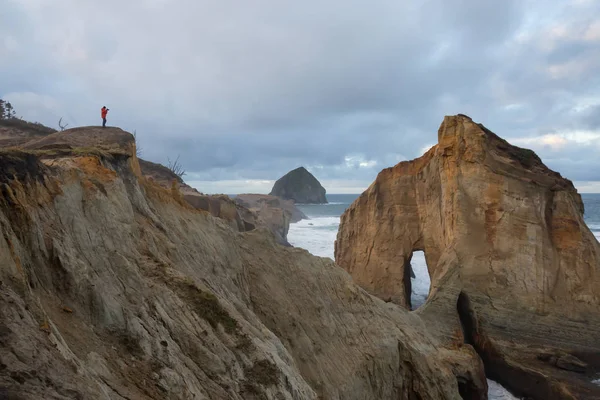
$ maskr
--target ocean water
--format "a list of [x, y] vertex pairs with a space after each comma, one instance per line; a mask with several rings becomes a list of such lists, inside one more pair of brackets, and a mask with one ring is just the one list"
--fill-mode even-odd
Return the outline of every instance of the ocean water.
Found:
[[[301, 221], [290, 226], [287, 240], [294, 246], [303, 248], [318, 256], [334, 258], [334, 244], [339, 226], [340, 216], [345, 210], [358, 196], [353, 194], [328, 194], [327, 198], [330, 203], [325, 205], [301, 205], [297, 206], [311, 219]], [[424, 303], [428, 294], [430, 282], [423, 252], [415, 252], [411, 261], [415, 277], [412, 281], [412, 304], [415, 309]], [[600, 240], [600, 194], [582, 194], [585, 207], [584, 220], [596, 237]], [[513, 400], [517, 399], [498, 383], [488, 380], [490, 400]]]

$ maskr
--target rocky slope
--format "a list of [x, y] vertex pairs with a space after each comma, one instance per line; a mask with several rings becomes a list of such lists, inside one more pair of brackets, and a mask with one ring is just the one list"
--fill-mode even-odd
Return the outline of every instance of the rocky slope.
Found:
[[9, 119], [0, 119], [0, 147], [5, 147], [18, 146], [30, 141], [56, 132], [57, 131], [38, 123], [32, 123], [15, 118], [11, 118]]
[[279, 197], [283, 199], [292, 200], [297, 203], [312, 204], [322, 204], [327, 203], [326, 195], [326, 191], [315, 177], [303, 167], [300, 167], [291, 171], [275, 182], [270, 195]]
[[[142, 176], [132, 136], [120, 130], [88, 128], [57, 133], [28, 149], [0, 150], [0, 393], [16, 399], [384, 399], [485, 399], [486, 385], [481, 365], [471, 346], [439, 342], [421, 317], [371, 296], [354, 284], [347, 273], [326, 259], [315, 257], [302, 250], [278, 246], [264, 228], [242, 233], [231, 228], [227, 222], [188, 204], [177, 190], [166, 189]], [[94, 147], [78, 147], [80, 136]]]
[[260, 194], [237, 194], [234, 199], [236, 202], [250, 209], [254, 209], [258, 210], [266, 208], [279, 208], [285, 211], [289, 216], [290, 223], [296, 223], [303, 219], [309, 219], [295, 204], [293, 200], [286, 200], [275, 196]]
[[[253, 212], [225, 195], [207, 195], [202, 193], [186, 184], [182, 178], [163, 165], [140, 159], [139, 163], [142, 174], [151, 181], [167, 189], [176, 191], [188, 202], [196, 208], [207, 211], [216, 217], [223, 219], [234, 229], [241, 231], [249, 231], [254, 229], [259, 225], [269, 228], [275, 236], [279, 243], [288, 245], [287, 234], [289, 223], [282, 218], [278, 219], [273, 217], [283, 211], [279, 208], [271, 209], [270, 203], [266, 203]], [[111, 145], [115, 138], [111, 129], [107, 130], [97, 131], [90, 127], [79, 128], [67, 130], [64, 134], [49, 136], [58, 131], [36, 123], [31, 123], [18, 119], [1, 119], [0, 124], [0, 148], [59, 149], [66, 151], [74, 147], [81, 149], [85, 148]], [[78, 135], [83, 130], [88, 134]]]
[[421, 157], [381, 171], [376, 180], [342, 216], [335, 250], [336, 262], [350, 272], [355, 282], [382, 299], [410, 308], [410, 272], [408, 267], [413, 251], [424, 250], [431, 281], [429, 301], [416, 312], [429, 323], [429, 330], [449, 342], [460, 340], [473, 345], [484, 361], [488, 375], [520, 395], [538, 399], [600, 399], [600, 388], [589, 382], [600, 366], [600, 245], [583, 221], [583, 203], [571, 182], [547, 168], [532, 151], [512, 146], [469, 117], [459, 115], [445, 118], [438, 132], [438, 144]]
[[[160, 164], [154, 163], [140, 159], [139, 162], [142, 174], [151, 181], [166, 189], [170, 190], [181, 197], [195, 208], [209, 212], [214, 216], [222, 219], [228, 223], [233, 229], [243, 232], [255, 229], [259, 222], [256, 214], [247, 209], [235, 203], [229, 196], [223, 195], [208, 195], [201, 193], [184, 182], [182, 178], [174, 173], [168, 168]], [[280, 241], [287, 243], [286, 237]], [[276, 230], [272, 231], [276, 234]]]
[[278, 243], [289, 246], [287, 235], [290, 223], [296, 222], [305, 217], [292, 201], [285, 200], [272, 196], [256, 194], [246, 194], [238, 195], [233, 199], [226, 195], [207, 195], [202, 193], [186, 184], [181, 177], [175, 174], [165, 166], [143, 160], [139, 160], [142, 174], [153, 182], [165, 188], [179, 192], [183, 199], [196, 208], [207, 211], [213, 215], [226, 221], [232, 228], [241, 232], [250, 231], [258, 227], [264, 227], [270, 230]]
[[[31, 123], [18, 119], [1, 119], [0, 124], [0, 148], [50, 149], [68, 151], [73, 148], [82, 149], [99, 148], [113, 145], [116, 138], [113, 132], [121, 132], [111, 128], [102, 130], [98, 130], [92, 127], [82, 127], [68, 130], [60, 135], [51, 135], [58, 131], [36, 123]], [[233, 228], [240, 231], [254, 230], [258, 222], [255, 214], [233, 202], [227, 195], [206, 195], [199, 192], [185, 183], [182, 178], [163, 165], [140, 159], [139, 164], [142, 174], [154, 183], [167, 189], [179, 192], [183, 198], [195, 207], [209, 212], [213, 215], [226, 221]], [[83, 130], [87, 135], [79, 135]], [[287, 244], [287, 239], [281, 241]]]

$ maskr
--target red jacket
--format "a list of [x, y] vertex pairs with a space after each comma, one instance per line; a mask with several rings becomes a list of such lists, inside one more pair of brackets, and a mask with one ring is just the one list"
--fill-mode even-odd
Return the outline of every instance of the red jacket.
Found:
[[108, 110], [108, 109], [103, 107], [101, 110], [101, 116], [103, 119], [106, 118]]

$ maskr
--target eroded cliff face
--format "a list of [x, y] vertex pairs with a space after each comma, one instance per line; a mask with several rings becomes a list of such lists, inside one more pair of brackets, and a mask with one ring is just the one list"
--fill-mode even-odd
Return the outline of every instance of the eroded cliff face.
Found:
[[[417, 311], [446, 340], [462, 340], [473, 345], [485, 361], [488, 374], [518, 393], [538, 399], [559, 398], [599, 398], [600, 388], [589, 383], [589, 378], [600, 366], [600, 245], [583, 221], [583, 202], [571, 183], [546, 167], [534, 153], [511, 145], [468, 117], [460, 115], [445, 118], [438, 132], [438, 144], [421, 157], [381, 171], [376, 180], [342, 216], [335, 250], [336, 262], [348, 271], [358, 284], [379, 297], [410, 308], [410, 271], [407, 267], [414, 250], [424, 251], [431, 280], [428, 302]], [[463, 325], [455, 323], [457, 312]]]
[[251, 211], [256, 217], [256, 224], [262, 226], [266, 227], [272, 232], [279, 243], [286, 245], [291, 246], [287, 240], [287, 235], [291, 224], [307, 218], [296, 206], [292, 200], [286, 200], [275, 196], [258, 194], [241, 194], [236, 196], [234, 200], [236, 204]]
[[[175, 191], [167, 190], [141, 176], [132, 136], [120, 130], [87, 128], [75, 133], [65, 131], [28, 150], [0, 151], [0, 394], [21, 399], [349, 399], [485, 399], [486, 385], [478, 357], [471, 347], [441, 342], [429, 332], [426, 320], [367, 294], [352, 282], [348, 274], [328, 260], [309, 255], [305, 250], [281, 247], [265, 229], [244, 233], [235, 231], [226, 222], [190, 205]], [[81, 136], [99, 144], [95, 147], [77, 148]]]
[[141, 173], [152, 182], [166, 189], [173, 191], [175, 195], [182, 198], [195, 208], [209, 212], [210, 214], [223, 220], [232, 228], [241, 232], [248, 231], [255, 229], [258, 224], [258, 219], [256, 215], [249, 210], [236, 204], [231, 198], [225, 195], [206, 195], [186, 184], [183, 179], [168, 168], [160, 164], [155, 163], [139, 159]]

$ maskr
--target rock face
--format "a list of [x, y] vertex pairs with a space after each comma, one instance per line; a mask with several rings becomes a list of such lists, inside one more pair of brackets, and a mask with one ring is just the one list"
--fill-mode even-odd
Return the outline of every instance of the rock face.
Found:
[[254, 209], [258, 210], [266, 208], [279, 208], [285, 211], [289, 216], [290, 223], [296, 223], [303, 219], [309, 219], [301, 210], [300, 211], [292, 200], [286, 200], [272, 195], [254, 194], [240, 194], [235, 196], [234, 200], [238, 203], [250, 209], [254, 210]]
[[277, 241], [289, 245], [287, 238], [290, 223], [294, 223], [307, 218], [295, 205], [293, 201], [289, 200], [284, 200], [275, 196], [256, 194], [242, 194], [235, 196], [234, 201], [239, 205], [248, 209], [255, 214], [259, 225], [265, 226], [274, 233]]
[[[233, 229], [243, 232], [253, 230], [259, 225], [269, 228], [280, 244], [289, 245], [286, 235], [290, 224], [282, 220], [276, 220], [273, 216], [282, 210], [270, 210], [268, 206], [261, 207], [260, 212], [265, 215], [262, 217], [233, 201], [228, 195], [207, 195], [199, 192], [185, 183], [182, 178], [163, 165], [140, 159], [138, 159], [141, 172], [151, 183], [179, 193], [181, 198], [189, 203], [195, 208], [207, 211], [213, 215], [226, 221]], [[2, 120], [0, 122], [0, 148], [18, 147], [48, 154], [70, 153], [72, 149], [92, 149], [96, 152], [118, 152], [123, 143], [118, 142], [124, 138], [124, 131], [118, 128], [83, 127], [75, 128], [60, 132], [42, 125], [31, 123], [17, 119]]]
[[195, 208], [209, 212], [214, 216], [222, 219], [227, 222], [230, 227], [241, 232], [248, 231], [255, 229], [258, 223], [256, 215], [248, 210], [238, 205], [229, 197], [225, 195], [209, 195], [203, 194], [186, 184], [181, 177], [177, 175], [163, 165], [139, 159], [139, 162], [142, 174], [152, 182], [157, 184], [163, 188], [173, 190], [180, 193], [181, 197]]
[[[79, 130], [87, 147], [76, 146], [83, 139], [62, 131], [41, 149], [1, 150], [0, 156], [0, 395], [13, 399], [278, 399], [485, 399], [486, 386], [482, 366], [472, 347], [441, 342], [432, 334], [423, 317], [371, 296], [354, 284], [347, 273], [326, 259], [315, 257], [303, 250], [278, 246], [264, 228], [239, 233], [225, 221], [184, 201], [179, 191], [164, 188], [144, 177], [135, 154], [134, 136], [122, 131], [112, 131], [114, 143], [106, 143], [92, 128]], [[573, 360], [559, 357], [563, 365], [577, 365]], [[98, 140], [98, 147], [88, 146]]]
[[292, 200], [297, 203], [312, 204], [322, 204], [327, 203], [326, 195], [326, 191], [315, 177], [303, 167], [291, 171], [275, 182], [270, 195], [280, 197], [284, 199]]
[[600, 245], [583, 221], [583, 203], [571, 182], [547, 168], [532, 151], [512, 146], [481, 125], [462, 115], [445, 118], [438, 132], [438, 144], [421, 157], [381, 171], [376, 180], [342, 216], [335, 249], [336, 262], [351, 274], [355, 282], [379, 297], [409, 308], [411, 288], [409, 264], [413, 251], [424, 250], [431, 281], [428, 301], [417, 312], [441, 338], [451, 341], [457, 338], [474, 346], [485, 363], [488, 375], [520, 395], [538, 399], [600, 399], [600, 387], [591, 384], [589, 375], [600, 367]]
[[288, 246], [287, 235], [290, 223], [306, 218], [302, 212], [298, 210], [292, 201], [288, 201], [272, 196], [253, 194], [237, 195], [235, 200], [226, 195], [207, 195], [199, 192], [185, 183], [182, 178], [175, 174], [165, 166], [139, 159], [142, 174], [154, 182], [167, 189], [180, 191], [183, 199], [196, 208], [207, 211], [213, 215], [226, 221], [232, 228], [241, 232], [249, 231], [259, 227], [265, 227], [271, 231], [278, 243]]

